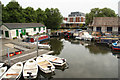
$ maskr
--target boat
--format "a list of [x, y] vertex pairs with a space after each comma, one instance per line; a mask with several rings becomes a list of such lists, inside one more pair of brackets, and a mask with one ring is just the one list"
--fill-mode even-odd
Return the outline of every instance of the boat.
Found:
[[1, 67], [0, 70], [0, 80], [1, 80], [2, 76], [3, 76], [7, 69], [7, 66], [3, 67]]
[[[50, 45], [46, 44], [39, 44], [38, 42], [38, 48], [45, 48], [50, 49]], [[30, 44], [35, 44], [36, 46], [37, 42], [35, 42]]]
[[90, 40], [91, 42], [92, 36], [87, 32], [81, 32], [80, 31], [79, 36], [75, 37], [75, 39], [84, 40]]
[[120, 50], [120, 41], [116, 41], [115, 43], [112, 43], [112, 49], [115, 50]]
[[0, 63], [0, 67], [2, 67], [4, 64], [5, 63]]
[[24, 66], [23, 71], [23, 75], [24, 79], [30, 79], [28, 78], [32, 79], [35, 79], [37, 76], [38, 71], [38, 67], [35, 60], [34, 59], [30, 59], [28, 60], [27, 60]]
[[50, 73], [54, 72], [55, 68], [53, 64], [47, 60], [42, 57], [39, 56], [39, 58], [38, 56], [36, 60], [37, 64], [41, 70], [42, 71], [45, 73]]
[[7, 79], [11, 79], [16, 80], [20, 78], [22, 73], [23, 67], [23, 63], [21, 62], [19, 62], [10, 67], [6, 73], [2, 76], [2, 80], [6, 79], [5, 80]]
[[66, 59], [54, 56], [45, 54], [44, 54], [41, 56], [52, 63], [54, 64], [52, 65], [59, 66], [64, 66], [62, 65], [66, 64]]

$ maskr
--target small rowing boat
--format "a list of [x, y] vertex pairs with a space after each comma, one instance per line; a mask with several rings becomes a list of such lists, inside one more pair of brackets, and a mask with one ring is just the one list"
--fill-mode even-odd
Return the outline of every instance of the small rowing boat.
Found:
[[53, 64], [42, 57], [38, 56], [40, 57], [37, 57], [36, 61], [38, 66], [40, 67], [41, 71], [43, 71], [45, 73], [50, 73], [54, 71], [55, 69], [54, 65]]
[[28, 78], [35, 79], [37, 77], [38, 69], [38, 67], [35, 60], [34, 59], [31, 59], [27, 60], [24, 66], [23, 71], [23, 75], [24, 79], [30, 79]]
[[4, 64], [5, 63], [0, 63], [0, 67], [2, 67]]
[[2, 76], [3, 76], [7, 69], [7, 66], [3, 67], [1, 67], [0, 70], [0, 80], [1, 80]]
[[44, 54], [41, 56], [52, 63], [54, 64], [52, 65], [59, 66], [64, 66], [62, 65], [66, 64], [66, 59], [54, 56], [45, 54]]
[[9, 68], [7, 72], [3, 75], [2, 79], [4, 80], [5, 78], [5, 80], [8, 79], [14, 79], [12, 80], [16, 79], [15, 80], [20, 78], [22, 71], [23, 67], [23, 63], [21, 62], [19, 62], [15, 64]]

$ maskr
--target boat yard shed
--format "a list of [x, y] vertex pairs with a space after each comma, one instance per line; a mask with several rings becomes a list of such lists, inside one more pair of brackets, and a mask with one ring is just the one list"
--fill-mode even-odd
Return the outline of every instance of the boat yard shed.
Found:
[[116, 33], [120, 32], [120, 18], [118, 17], [94, 17], [92, 25], [89, 27], [92, 27], [93, 31], [102, 32], [111, 32]]
[[44, 25], [40, 23], [3, 23], [1, 26], [1, 30], [2, 38], [10, 39], [17, 38], [21, 38], [27, 35], [34, 35], [38, 33], [46, 33], [46, 29], [45, 25]]

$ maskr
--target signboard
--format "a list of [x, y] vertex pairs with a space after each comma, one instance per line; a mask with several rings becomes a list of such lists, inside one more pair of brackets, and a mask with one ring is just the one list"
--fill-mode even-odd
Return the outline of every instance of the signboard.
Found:
[[18, 31], [21, 32], [21, 30]]

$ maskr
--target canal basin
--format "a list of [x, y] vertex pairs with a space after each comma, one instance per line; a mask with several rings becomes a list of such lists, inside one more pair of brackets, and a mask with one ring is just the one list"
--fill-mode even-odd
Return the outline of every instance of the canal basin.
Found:
[[[65, 60], [66, 58], [69, 65], [69, 68], [63, 71], [57, 70], [56, 68], [54, 78], [117, 78], [118, 76], [118, 61], [117, 57], [115, 57], [111, 51], [112, 50], [108, 47], [103, 45], [97, 45], [93, 42], [89, 42], [79, 41], [76, 43], [72, 43], [72, 39], [64, 40], [62, 42], [58, 39], [52, 39], [51, 38], [50, 43], [52, 47], [52, 49], [55, 53], [53, 55], [65, 58]], [[88, 44], [87, 46], [84, 44]]]

